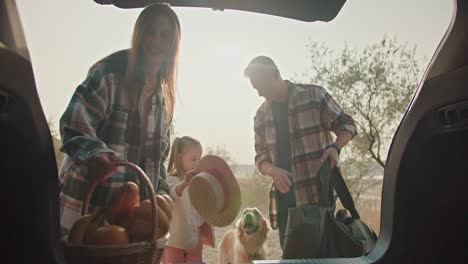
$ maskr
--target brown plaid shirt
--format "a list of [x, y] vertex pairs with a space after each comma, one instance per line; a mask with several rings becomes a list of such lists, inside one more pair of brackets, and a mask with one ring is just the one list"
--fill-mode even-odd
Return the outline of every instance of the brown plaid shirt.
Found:
[[[60, 209], [62, 230], [66, 233], [80, 216], [83, 201], [90, 184], [87, 171], [87, 162], [99, 153], [114, 153], [122, 159], [138, 165], [143, 169], [152, 182], [156, 191], [162, 193], [168, 193], [168, 187], [165, 181], [166, 175], [166, 170], [163, 162], [168, 155], [170, 142], [169, 135], [169, 128], [170, 124], [166, 119], [166, 114], [164, 100], [161, 90], [149, 95], [145, 104], [148, 110], [142, 115], [138, 107], [133, 106], [131, 92], [143, 89], [143, 83], [136, 83], [133, 91], [126, 89], [121, 85], [125, 70], [127, 59], [127, 52], [121, 52], [113, 55], [108, 59], [98, 63], [91, 68], [85, 81], [79, 85], [60, 120], [60, 130], [63, 144], [61, 150], [66, 154], [60, 172], [60, 181], [62, 185], [60, 196]], [[97, 185], [90, 202], [90, 212], [106, 205], [113, 191], [117, 189], [126, 181], [137, 181], [136, 177], [134, 172], [124, 167], [120, 167], [118, 172], [114, 173], [106, 182]], [[147, 198], [147, 193], [145, 188], [139, 188], [143, 198]]]
[[[330, 132], [349, 131], [353, 137], [357, 134], [355, 123], [351, 116], [345, 113], [324, 88], [314, 85], [295, 84], [287, 81], [289, 95], [288, 108], [289, 128], [292, 160], [293, 186], [297, 206], [318, 203], [318, 182], [317, 175], [321, 165], [320, 158], [328, 145], [334, 143]], [[276, 137], [274, 120], [270, 103], [264, 102], [257, 111], [254, 121], [255, 139], [255, 162], [258, 169], [261, 162], [266, 161], [276, 164], [275, 156], [276, 150]], [[270, 192], [270, 201], [269, 212], [272, 229], [277, 229], [278, 205], [278, 191], [273, 183]]]

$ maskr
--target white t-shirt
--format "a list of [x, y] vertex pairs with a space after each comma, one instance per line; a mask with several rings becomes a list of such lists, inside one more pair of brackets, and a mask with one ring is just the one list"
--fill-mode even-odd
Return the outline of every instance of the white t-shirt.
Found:
[[181, 196], [178, 195], [175, 190], [176, 185], [184, 179], [174, 176], [168, 176], [166, 180], [169, 186], [170, 193], [169, 193], [174, 202], [174, 207], [169, 232], [170, 236], [168, 242], [168, 246], [184, 249], [189, 249], [197, 246], [199, 239], [199, 228], [204, 221], [191, 204], [188, 193], [188, 189], [184, 189]]

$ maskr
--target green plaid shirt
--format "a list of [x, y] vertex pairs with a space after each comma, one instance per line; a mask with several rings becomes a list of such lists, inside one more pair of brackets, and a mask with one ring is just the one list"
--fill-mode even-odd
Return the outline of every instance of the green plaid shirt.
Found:
[[[62, 187], [60, 195], [60, 208], [62, 229], [66, 233], [81, 214], [82, 202], [89, 187], [87, 168], [88, 161], [96, 155], [102, 153], [114, 153], [122, 159], [139, 165], [146, 173], [158, 192], [169, 193], [165, 182], [166, 170], [163, 163], [168, 155], [170, 141], [169, 136], [169, 128], [170, 124], [166, 119], [166, 113], [163, 96], [160, 88], [149, 100], [150, 107], [147, 117], [147, 131], [143, 131], [146, 136], [145, 142], [141, 142], [141, 118], [138, 108], [131, 103], [132, 94], [141, 94], [143, 83], [136, 83], [133, 91], [126, 89], [121, 85], [125, 71], [128, 51], [121, 51], [112, 55], [92, 66], [85, 80], [75, 91], [68, 106], [60, 120], [60, 131], [63, 143], [61, 150], [66, 154], [60, 170], [60, 180]], [[89, 210], [93, 211], [97, 208], [105, 206], [112, 192], [117, 189], [126, 181], [137, 181], [135, 174], [131, 170], [121, 166], [118, 172], [114, 173], [105, 183], [98, 184], [91, 199]], [[140, 188], [143, 198], [147, 197], [144, 188]]]
[[[297, 206], [318, 203], [318, 182], [317, 175], [321, 165], [320, 159], [327, 146], [334, 142], [330, 132], [349, 131], [353, 137], [357, 134], [355, 123], [351, 116], [346, 114], [326, 91], [321, 86], [297, 84], [286, 81], [289, 95], [288, 108], [289, 128], [292, 160], [293, 186]], [[255, 162], [258, 169], [261, 162], [266, 161], [276, 164], [276, 135], [271, 104], [265, 101], [258, 110], [254, 119], [255, 141]], [[278, 205], [278, 191], [273, 183], [270, 190], [270, 199], [269, 212], [272, 229], [277, 229]]]

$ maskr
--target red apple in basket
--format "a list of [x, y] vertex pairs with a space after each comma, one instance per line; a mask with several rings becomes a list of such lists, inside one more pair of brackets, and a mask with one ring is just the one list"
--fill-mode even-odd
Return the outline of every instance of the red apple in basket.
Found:
[[87, 240], [87, 244], [98, 245], [116, 245], [127, 244], [129, 243], [129, 239], [127, 231], [123, 227], [115, 225], [105, 225], [100, 227], [95, 231], [89, 234], [89, 236]]
[[137, 184], [133, 182], [128, 181], [123, 184], [112, 196], [107, 210], [108, 214], [108, 219], [109, 223], [121, 226], [127, 229], [131, 227], [133, 221], [134, 214], [134, 210], [140, 203], [139, 192], [139, 188]]
[[[142, 200], [140, 205], [134, 208], [133, 215], [133, 223], [128, 231], [129, 231], [130, 240], [133, 242], [146, 241], [151, 241], [151, 226], [154, 222], [152, 218], [152, 211], [151, 204], [150, 200]], [[171, 198], [167, 195], [156, 195], [156, 200], [157, 206], [156, 214], [157, 218], [156, 239], [158, 239], [166, 235], [169, 230], [169, 226], [172, 216], [172, 211], [174, 204]]]

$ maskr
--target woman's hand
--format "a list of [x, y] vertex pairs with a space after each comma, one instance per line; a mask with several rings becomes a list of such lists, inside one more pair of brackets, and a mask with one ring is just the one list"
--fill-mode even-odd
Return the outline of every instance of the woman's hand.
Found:
[[116, 172], [119, 166], [114, 165], [114, 162], [121, 161], [119, 157], [112, 153], [103, 153], [97, 155], [91, 159], [88, 163], [88, 175], [91, 181], [101, 182], [105, 181], [112, 176], [112, 174]]

